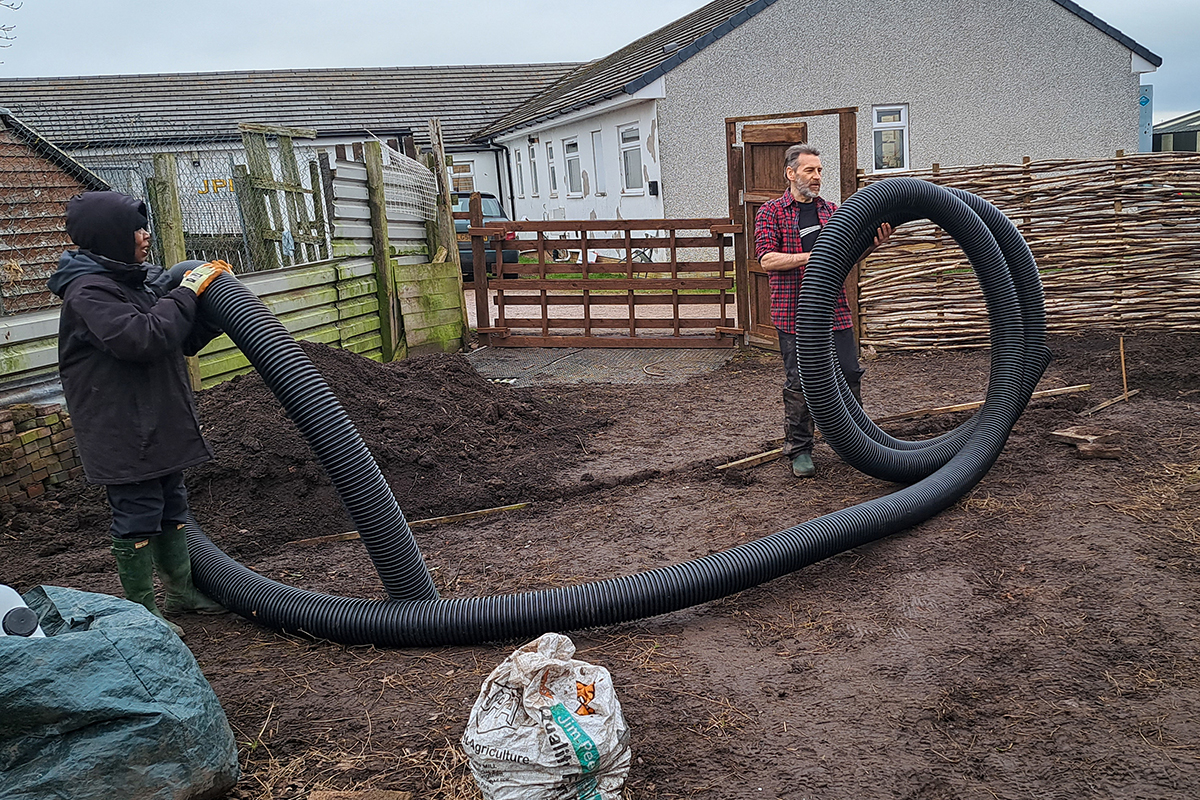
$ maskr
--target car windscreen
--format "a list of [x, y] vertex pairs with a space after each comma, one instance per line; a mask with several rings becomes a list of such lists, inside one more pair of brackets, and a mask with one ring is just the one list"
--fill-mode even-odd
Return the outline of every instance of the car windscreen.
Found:
[[[481, 197], [482, 207], [482, 213], [484, 217], [503, 218], [507, 218], [498, 200], [493, 197]], [[454, 211], [459, 212], [467, 212], [470, 210], [469, 205], [469, 196], [465, 195], [455, 196], [455, 204]]]

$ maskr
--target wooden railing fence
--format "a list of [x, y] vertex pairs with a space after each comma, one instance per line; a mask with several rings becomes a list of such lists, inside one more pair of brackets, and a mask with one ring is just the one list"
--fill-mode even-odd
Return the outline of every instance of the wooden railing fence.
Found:
[[[475, 267], [475, 291], [481, 343], [505, 347], [733, 347], [742, 329], [734, 327], [734, 259], [726, 237], [739, 229], [727, 219], [681, 219], [491, 222], [483, 225], [477, 196], [472, 197], [471, 235], [474, 265], [484, 264], [491, 255], [490, 271]], [[526, 254], [520, 263], [505, 263], [501, 251], [516, 247]], [[551, 252], [571, 253], [570, 263], [555, 262]], [[651, 251], [661, 255], [651, 261], [645, 254]]]
[[[989, 165], [905, 173], [940, 184], [970, 191], [992, 202], [1016, 224], [1036, 258], [1045, 290], [1048, 328], [1053, 333], [1071, 333], [1097, 329], [1128, 334], [1139, 329], [1200, 331], [1200, 155], [1179, 153], [1125, 155], [1119, 152], [1113, 159], [1025, 161], [1016, 165]], [[861, 344], [879, 348], [980, 347], [988, 344], [988, 322], [981, 292], [963, 252], [939, 229], [928, 222], [903, 226], [888, 243], [869, 258], [860, 270], [858, 293]], [[888, 176], [864, 176], [864, 185]]]

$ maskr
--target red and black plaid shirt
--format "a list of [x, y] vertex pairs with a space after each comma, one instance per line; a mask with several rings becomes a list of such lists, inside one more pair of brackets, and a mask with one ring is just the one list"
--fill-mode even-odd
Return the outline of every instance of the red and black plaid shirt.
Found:
[[[781, 198], [766, 203], [757, 211], [755, 223], [756, 256], [760, 261], [764, 254], [772, 252], [791, 254], [804, 252], [799, 229], [799, 210], [789, 188]], [[796, 307], [804, 272], [804, 266], [793, 270], [768, 273], [771, 296], [771, 322], [778, 330], [791, 334], [796, 333]], [[854, 327], [845, 293], [844, 287], [839, 293], [834, 315], [832, 330], [842, 330]], [[836, 205], [819, 197], [814, 200], [819, 223], [824, 226], [836, 209]]]

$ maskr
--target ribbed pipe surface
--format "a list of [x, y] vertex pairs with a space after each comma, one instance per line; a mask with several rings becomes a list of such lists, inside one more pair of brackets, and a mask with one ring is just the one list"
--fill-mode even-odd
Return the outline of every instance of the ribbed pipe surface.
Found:
[[[1040, 286], [1035, 265], [1017, 231], [996, 210], [977, 198], [911, 179], [890, 179], [858, 192], [831, 218], [812, 253], [802, 291], [798, 349], [807, 398], [824, 436], [849, 463], [883, 479], [915, 483], [894, 493], [802, 523], [763, 538], [684, 563], [624, 577], [553, 590], [468, 599], [438, 599], [411, 534], [381, 474], [326, 385], [295, 342], [249, 290], [231, 278], [220, 277], [203, 296], [202, 308], [218, 320], [256, 367], [315, 450], [341, 495], [364, 507], [349, 509], [392, 600], [378, 601], [324, 595], [287, 586], [260, 576], [228, 557], [191, 520], [188, 527], [195, 581], [205, 592], [235, 612], [271, 628], [352, 644], [424, 646], [529, 638], [545, 632], [581, 629], [657, 615], [724, 597], [911, 526], [943, 510], [975, 485], [996, 459], [1047, 362]], [[857, 407], [833, 361], [830, 328], [838, 288], [883, 221], [897, 224], [928, 217], [944, 227], [962, 246], [981, 280], [992, 325], [992, 372], [985, 404], [969, 423], [928, 442], [901, 442], [880, 431]]]

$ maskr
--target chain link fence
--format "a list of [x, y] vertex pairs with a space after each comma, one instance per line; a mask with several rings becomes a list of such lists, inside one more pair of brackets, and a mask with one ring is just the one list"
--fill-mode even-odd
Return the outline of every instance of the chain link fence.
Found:
[[[144, 136], [149, 126], [136, 116], [86, 117], [66, 109], [38, 106], [9, 108], [13, 116], [111, 188], [145, 200], [151, 212], [151, 233], [156, 233], [167, 211], [156, 194], [155, 155], [173, 155], [186, 257], [204, 260], [222, 259], [232, 264], [237, 272], [251, 272], [319, 260], [329, 255], [329, 231], [319, 168], [320, 148], [259, 125], [239, 136], [176, 136], [165, 142]], [[51, 307], [58, 301], [44, 289], [62, 251], [73, 246], [63, 233], [62, 206], [72, 195], [92, 187], [9, 146], [0, 169], [6, 184], [21, 184], [21, 191], [0, 194], [0, 313], [8, 314]], [[155, 235], [150, 261], [163, 264], [161, 237]]]

